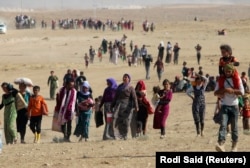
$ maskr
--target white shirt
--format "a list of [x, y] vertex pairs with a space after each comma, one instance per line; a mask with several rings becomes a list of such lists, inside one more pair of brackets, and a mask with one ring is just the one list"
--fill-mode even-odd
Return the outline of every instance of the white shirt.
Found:
[[[238, 96], [234, 94], [225, 93], [223, 98], [222, 99], [222, 103], [221, 103], [222, 105], [233, 106], [238, 105], [239, 101], [238, 100]], [[233, 86], [233, 82], [232, 78], [227, 78], [224, 83], [224, 88], [233, 88], [230, 86]], [[239, 79], [240, 83], [239, 89], [243, 96], [244, 94], [244, 89], [241, 79], [240, 81]], [[215, 91], [219, 90], [219, 86], [218, 81], [216, 84]], [[229, 81], [230, 85], [228, 83]]]

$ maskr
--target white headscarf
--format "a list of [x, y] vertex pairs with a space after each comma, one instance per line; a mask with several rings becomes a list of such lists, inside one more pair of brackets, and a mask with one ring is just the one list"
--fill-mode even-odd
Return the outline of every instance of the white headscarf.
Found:
[[160, 42], [161, 46], [164, 46], [164, 42], [162, 41]]

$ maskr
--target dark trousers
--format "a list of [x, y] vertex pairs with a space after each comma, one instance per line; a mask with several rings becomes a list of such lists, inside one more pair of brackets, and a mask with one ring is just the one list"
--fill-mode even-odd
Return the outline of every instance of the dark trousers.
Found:
[[40, 116], [31, 116], [30, 119], [30, 128], [34, 134], [36, 133], [40, 134], [41, 133], [41, 129], [42, 115]]
[[27, 109], [25, 108], [18, 110], [17, 113], [16, 126], [17, 124], [17, 132], [19, 132], [21, 137], [21, 140], [25, 140], [24, 139], [26, 132], [26, 127], [28, 119], [27, 114]]
[[193, 103], [192, 105], [192, 109], [193, 117], [196, 128], [197, 134], [201, 134], [199, 133], [203, 132], [204, 128], [205, 112], [205, 101], [199, 101], [202, 99], [196, 98]]
[[201, 55], [200, 53], [197, 53], [197, 59], [198, 65], [200, 65], [200, 61]]
[[161, 135], [165, 135], [165, 127], [161, 127]]
[[69, 139], [71, 134], [72, 126], [72, 121], [69, 121], [67, 122], [63, 125], [61, 125], [61, 129], [64, 135], [65, 140], [66, 139]]

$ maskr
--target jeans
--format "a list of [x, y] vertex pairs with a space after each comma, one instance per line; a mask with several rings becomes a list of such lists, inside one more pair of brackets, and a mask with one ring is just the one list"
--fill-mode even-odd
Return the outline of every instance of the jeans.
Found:
[[222, 122], [220, 126], [218, 140], [218, 142], [225, 142], [226, 138], [227, 130], [227, 125], [230, 124], [231, 124], [231, 131], [232, 137], [231, 137], [233, 142], [237, 142], [238, 140], [238, 119], [239, 109], [237, 105], [236, 106], [232, 106], [222, 105], [221, 109], [222, 117]]

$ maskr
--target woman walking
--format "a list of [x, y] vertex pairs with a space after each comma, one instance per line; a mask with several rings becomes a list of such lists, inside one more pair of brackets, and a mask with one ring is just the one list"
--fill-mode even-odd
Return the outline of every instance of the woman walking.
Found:
[[163, 82], [163, 89], [159, 91], [160, 99], [160, 100], [156, 108], [153, 123], [153, 128], [155, 129], [159, 129], [161, 130], [161, 134], [160, 138], [162, 139], [165, 138], [165, 129], [166, 121], [168, 117], [170, 108], [169, 104], [172, 99], [172, 93], [171, 86], [169, 80], [165, 79]]
[[130, 84], [131, 78], [129, 74], [124, 74], [123, 77], [123, 83], [122, 83], [118, 86], [114, 100], [112, 104], [112, 107], [114, 107], [114, 119], [113, 123], [114, 127], [114, 133], [115, 139], [122, 139], [126, 140], [127, 139], [127, 135], [130, 127], [131, 119], [133, 115], [133, 111], [137, 112], [138, 110], [138, 104], [136, 95], [134, 87]]
[[52, 100], [56, 99], [55, 98], [56, 89], [58, 88], [58, 78], [55, 74], [54, 76], [54, 71], [51, 71], [50, 74], [51, 74], [48, 79], [47, 83], [50, 88], [50, 99]]
[[85, 141], [88, 141], [89, 137], [89, 130], [90, 120], [92, 112], [92, 108], [94, 105], [93, 99], [91, 94], [89, 91], [90, 86], [89, 85], [87, 81], [83, 82], [82, 91], [77, 92], [77, 104], [78, 110], [77, 114], [79, 118], [74, 133], [77, 137], [80, 136], [81, 136], [79, 140], [81, 142], [84, 137]]
[[15, 144], [17, 141], [17, 135], [15, 125], [16, 127], [16, 122], [17, 114], [15, 104], [15, 98], [18, 91], [12, 87], [14, 86], [8, 83], [4, 82], [1, 86], [4, 92], [5, 92], [2, 97], [2, 102], [0, 105], [0, 111], [4, 106], [4, 130], [6, 142], [7, 146], [9, 144]]
[[103, 105], [104, 107], [104, 112], [105, 122], [105, 126], [103, 136], [103, 140], [113, 139], [114, 134], [113, 129], [113, 123], [111, 119], [109, 119], [113, 116], [111, 108], [111, 105], [114, 100], [115, 94], [116, 94], [117, 84], [114, 78], [109, 78], [105, 81], [107, 81], [107, 86], [104, 91], [102, 99], [99, 108], [101, 109]]

